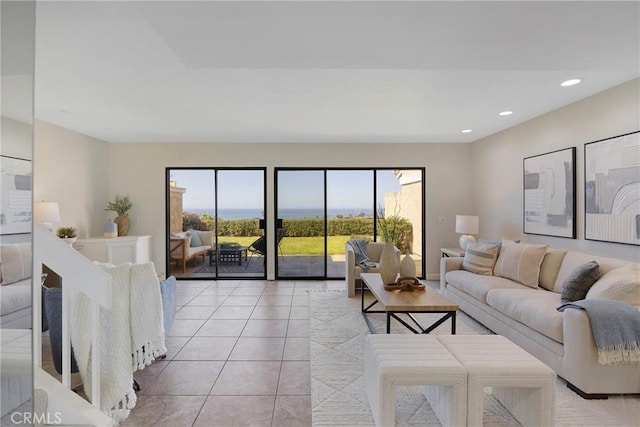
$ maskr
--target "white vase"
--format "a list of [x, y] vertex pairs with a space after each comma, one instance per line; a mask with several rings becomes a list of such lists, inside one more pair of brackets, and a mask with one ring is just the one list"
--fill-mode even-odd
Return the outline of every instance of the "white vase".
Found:
[[407, 249], [406, 253], [399, 266], [399, 273], [400, 277], [416, 277], [416, 267], [415, 262], [410, 255]]
[[390, 284], [395, 282], [397, 278], [398, 272], [398, 261], [393, 243], [389, 242], [386, 242], [382, 251], [380, 258], [380, 272], [383, 284]]

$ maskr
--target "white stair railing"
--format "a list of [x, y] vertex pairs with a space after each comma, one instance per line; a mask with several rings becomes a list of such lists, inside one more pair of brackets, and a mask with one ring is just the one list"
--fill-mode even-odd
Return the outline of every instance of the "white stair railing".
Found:
[[[41, 294], [39, 278], [42, 272], [42, 264], [46, 265], [62, 278], [63, 293], [62, 306], [62, 383], [67, 389], [71, 389], [71, 351], [69, 325], [69, 289], [74, 288], [81, 292], [91, 300], [92, 314], [92, 324], [86, 326], [91, 328], [92, 349], [100, 349], [100, 307], [107, 309], [111, 308], [112, 294], [111, 278], [103, 271], [69, 245], [65, 243], [40, 224], [34, 224], [34, 236], [33, 255], [34, 259], [33, 290], [35, 297], [33, 303], [33, 331], [42, 331], [41, 298], [37, 297]], [[92, 375], [90, 399], [93, 406], [100, 410], [100, 351], [92, 351]], [[42, 354], [41, 333], [33, 333], [34, 353], [34, 362], [37, 367], [42, 367]]]

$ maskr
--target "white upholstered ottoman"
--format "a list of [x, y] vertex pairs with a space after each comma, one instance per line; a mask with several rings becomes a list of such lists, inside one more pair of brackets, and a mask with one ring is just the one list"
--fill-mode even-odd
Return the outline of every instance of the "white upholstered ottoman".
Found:
[[386, 427], [395, 425], [395, 385], [424, 385], [423, 392], [442, 425], [460, 426], [466, 423], [467, 401], [467, 377], [466, 370], [434, 336], [399, 334], [401, 335], [380, 335], [367, 335], [365, 359], [365, 389], [376, 425]]
[[555, 416], [555, 386], [556, 374], [552, 369], [506, 338], [498, 335], [454, 335], [452, 336], [438, 336], [439, 340], [464, 367], [467, 371], [467, 426], [481, 426], [483, 422], [483, 415], [485, 395], [484, 387], [491, 386], [493, 395], [525, 426], [553, 426]]

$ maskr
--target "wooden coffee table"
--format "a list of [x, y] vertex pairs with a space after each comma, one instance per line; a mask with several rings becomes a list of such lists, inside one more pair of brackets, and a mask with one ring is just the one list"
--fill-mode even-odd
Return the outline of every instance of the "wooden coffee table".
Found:
[[[379, 273], [361, 273], [361, 280], [371, 292], [376, 300], [365, 308], [364, 301], [364, 285], [361, 294], [361, 311], [371, 333], [376, 333], [367, 316], [368, 313], [386, 313], [386, 332], [390, 334], [391, 318], [396, 320], [416, 334], [422, 333], [426, 335], [451, 317], [451, 335], [456, 333], [456, 313], [458, 306], [439, 293], [427, 287], [424, 292], [406, 291], [386, 291]], [[411, 313], [444, 313], [443, 317], [425, 329]], [[404, 312], [416, 324], [418, 330], [397, 315]], [[384, 310], [374, 310], [370, 309], [376, 304], [380, 304]]]

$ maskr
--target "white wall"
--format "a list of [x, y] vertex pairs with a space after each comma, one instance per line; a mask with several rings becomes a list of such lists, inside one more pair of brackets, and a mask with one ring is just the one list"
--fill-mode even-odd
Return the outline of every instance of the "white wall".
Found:
[[[116, 194], [129, 194], [134, 206], [129, 214], [132, 223], [130, 234], [135, 235], [149, 234], [153, 236], [153, 257], [158, 271], [165, 271], [165, 168], [182, 166], [267, 167], [267, 215], [273, 219], [273, 167], [426, 167], [426, 201], [427, 223], [425, 228], [426, 248], [426, 272], [436, 277], [439, 270], [440, 247], [454, 245], [458, 238], [453, 229], [456, 212], [471, 211], [470, 164], [470, 152], [468, 144], [401, 144], [397, 145], [377, 144], [226, 144], [222, 143], [202, 144], [108, 144], [108, 157], [111, 167], [108, 182], [108, 194], [111, 199]], [[273, 277], [274, 266], [272, 262], [268, 267], [269, 277]], [[274, 230], [268, 229], [266, 233], [271, 234]]]
[[[640, 260], [640, 249], [636, 246], [584, 240], [584, 144], [598, 140], [640, 130], [640, 78], [621, 85], [546, 114], [472, 144], [472, 151], [474, 170], [472, 184], [475, 210], [480, 217], [480, 236], [488, 238], [520, 238], [531, 243], [547, 243], [554, 247], [562, 247], [632, 260]], [[523, 234], [523, 158], [569, 147], [577, 147], [577, 185], [577, 240]]]
[[1, 130], [2, 142], [0, 146], [0, 154], [8, 156], [31, 160], [33, 155], [32, 152], [32, 129], [30, 124], [25, 123], [10, 119], [5, 117], [1, 117]]
[[108, 216], [104, 210], [107, 204], [107, 176], [109, 172], [107, 157], [107, 144], [103, 141], [36, 119], [34, 129], [34, 200], [58, 201], [60, 208], [61, 222], [54, 225], [54, 229], [61, 226], [73, 226], [77, 228], [79, 238], [102, 236], [104, 225]]

